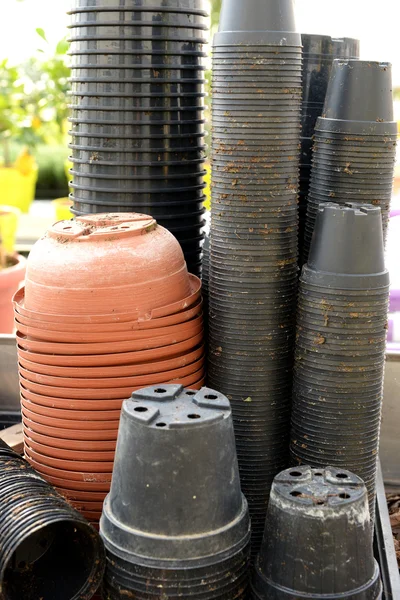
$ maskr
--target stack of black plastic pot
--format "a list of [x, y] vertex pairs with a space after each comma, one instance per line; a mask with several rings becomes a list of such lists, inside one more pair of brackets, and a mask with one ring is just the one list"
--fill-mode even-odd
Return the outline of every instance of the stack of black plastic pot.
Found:
[[361, 479], [348, 471], [330, 467], [323, 469], [312, 469], [308, 466], [287, 470], [276, 477], [272, 489], [263, 543], [252, 581], [252, 599], [257, 600], [292, 600], [301, 598], [305, 600], [381, 600], [382, 588], [378, 563], [374, 560], [372, 544], [372, 530], [370, 522], [366, 489]]
[[104, 504], [100, 528], [107, 552], [107, 562], [103, 593], [104, 600], [131, 598], [138, 600], [160, 599], [239, 600], [248, 598], [250, 526], [247, 502], [241, 493], [230, 404], [223, 395], [205, 388], [195, 393], [176, 384], [144, 389], [134, 393], [132, 399], [124, 402], [122, 411], [111, 490]]
[[43, 479], [18, 455], [0, 440], [0, 512], [1, 516], [0, 533], [0, 597], [9, 600], [37, 600], [41, 598], [57, 598], [57, 600], [90, 600], [101, 582], [104, 570], [104, 547], [98, 534], [80, 514], [76, 511]]
[[210, 239], [209, 320], [209, 385], [228, 396], [232, 405], [242, 488], [249, 502], [252, 525], [252, 552], [256, 553], [261, 543], [270, 488], [274, 475], [288, 465], [288, 446], [297, 277], [298, 238], [297, 196], [302, 76], [301, 69], [301, 40], [295, 29], [292, 1], [223, 0], [219, 32], [215, 36], [213, 49], [212, 164], [212, 194]]
[[375, 485], [381, 416], [389, 286], [389, 276], [384, 264], [381, 210], [370, 205], [357, 208], [330, 204], [319, 208], [308, 264], [303, 267], [299, 291], [291, 440], [292, 463], [322, 467], [326, 465], [349, 469], [364, 480], [369, 494], [370, 512], [373, 519], [375, 504]]
[[299, 202], [299, 259], [302, 260], [302, 253], [307, 207], [307, 200], [311, 175], [313, 135], [317, 120], [322, 114], [329, 80], [334, 58], [359, 58], [359, 40], [348, 38], [337, 39], [322, 35], [302, 34], [303, 54], [303, 91], [302, 114], [301, 150], [300, 169]]
[[207, 14], [202, 0], [75, 0], [71, 11], [72, 99], [71, 108], [72, 138], [73, 212], [78, 215], [96, 212], [140, 212], [150, 214], [173, 233], [181, 243], [190, 272], [200, 273], [203, 217], [204, 122], [203, 107], [204, 89], [203, 43], [207, 41]]
[[304, 242], [304, 262], [307, 261], [315, 220], [319, 204], [325, 202], [351, 202], [359, 204], [370, 203], [382, 209], [383, 228], [386, 235], [389, 216], [393, 184], [393, 175], [396, 156], [397, 123], [393, 121], [393, 103], [391, 65], [387, 63], [351, 60], [335, 60], [327, 92], [323, 116], [318, 118], [315, 133], [312, 174], [307, 207], [307, 218]]

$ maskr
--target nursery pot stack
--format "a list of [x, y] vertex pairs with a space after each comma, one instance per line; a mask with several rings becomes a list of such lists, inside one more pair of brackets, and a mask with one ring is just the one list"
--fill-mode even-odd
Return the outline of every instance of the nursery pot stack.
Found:
[[389, 286], [389, 273], [385, 270], [381, 213], [379, 207], [324, 204], [319, 208], [308, 264], [303, 267], [299, 290], [291, 439], [292, 464], [302, 464], [320, 467], [331, 465], [337, 468], [347, 468], [364, 480], [368, 491], [371, 519], [375, 511], [375, 485], [381, 416]]
[[230, 404], [222, 394], [206, 388], [196, 392], [177, 385], [166, 385], [140, 390], [123, 404], [111, 491], [104, 504], [100, 530], [107, 552], [107, 563], [103, 594], [106, 599], [134, 598], [138, 600], [160, 598], [204, 600], [248, 599], [250, 524], [247, 502], [241, 493]]
[[382, 223], [385, 239], [388, 224], [393, 185], [394, 167], [396, 158], [397, 124], [393, 119], [392, 71], [389, 63], [338, 59], [334, 61], [326, 97], [323, 116], [319, 117], [315, 128], [313, 162], [307, 207], [307, 215], [302, 262], [306, 263], [312, 238], [317, 211], [320, 203], [333, 202], [343, 204], [350, 202], [360, 205], [367, 203], [382, 208]]
[[303, 89], [302, 112], [301, 150], [300, 169], [299, 200], [299, 260], [302, 261], [302, 252], [307, 209], [307, 200], [310, 182], [312, 163], [312, 151], [314, 130], [318, 117], [322, 116], [326, 94], [334, 59], [341, 58], [359, 58], [360, 44], [358, 40], [350, 38], [334, 38], [322, 35], [302, 34], [303, 55]]
[[78, 215], [112, 211], [149, 213], [175, 235], [181, 244], [190, 272], [200, 274], [203, 217], [204, 137], [204, 44], [207, 40], [208, 17], [204, 0], [144, 0], [95, 0], [75, 0], [71, 12], [70, 35], [72, 63], [70, 119], [71, 125], [73, 212]]
[[297, 195], [302, 78], [301, 64], [301, 39], [295, 28], [292, 2], [247, 2], [224, 0], [222, 7], [220, 29], [214, 38], [213, 53], [212, 167], [213, 173], [210, 248], [209, 301], [209, 385], [227, 395], [232, 404], [242, 488], [249, 502], [252, 525], [252, 552], [256, 552], [261, 542], [270, 487], [275, 474], [286, 467], [290, 416], [291, 376], [297, 277], [298, 239]]
[[104, 498], [110, 486], [121, 404], [133, 391], [147, 385], [176, 381], [195, 389], [203, 385], [204, 373], [203, 323], [199, 280], [188, 273], [180, 246], [171, 233], [161, 227], [150, 216], [134, 214], [109, 214], [80, 217], [73, 221], [58, 221], [33, 248], [28, 261], [25, 288], [17, 294], [14, 301], [17, 336], [25, 453], [29, 462], [94, 524], [98, 524]]

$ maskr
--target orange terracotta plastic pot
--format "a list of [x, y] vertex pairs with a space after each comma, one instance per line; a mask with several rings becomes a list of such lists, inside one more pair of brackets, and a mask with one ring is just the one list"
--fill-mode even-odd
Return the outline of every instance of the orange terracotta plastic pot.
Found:
[[66, 323], [60, 318], [58, 323], [37, 320], [20, 314], [14, 302], [16, 323], [26, 326], [34, 328], [42, 332], [63, 332], [83, 334], [104, 334], [130, 332], [142, 332], [142, 335], [151, 335], [155, 334], [156, 330], [162, 330], [185, 323], [197, 317], [202, 315], [202, 308], [203, 304], [200, 298], [194, 306], [183, 311], [170, 316], [157, 319], [152, 319], [145, 321], [131, 321], [114, 323], [92, 324]]
[[110, 486], [112, 474], [108, 472], [82, 472], [70, 470], [63, 470], [48, 466], [43, 464], [33, 456], [34, 452], [27, 447], [25, 447], [25, 455], [29, 463], [50, 482], [48, 476], [70, 482], [80, 482], [83, 490], [85, 486], [81, 484], [91, 483], [92, 484], [97, 483], [100, 491], [108, 492]]
[[77, 510], [80, 512], [86, 511], [95, 512], [102, 512], [102, 507], [103, 503], [101, 502], [89, 501], [87, 502], [83, 501], [79, 501], [69, 500], [70, 504]]
[[153, 309], [167, 306], [189, 296], [191, 292], [187, 268], [180, 245], [171, 233], [158, 225], [152, 217], [133, 213], [90, 215], [78, 218], [74, 221], [59, 221], [50, 228], [45, 236], [33, 246], [27, 265], [25, 288], [25, 305], [27, 309], [56, 315], [67, 314], [73, 306], [74, 315], [100, 315], [110, 313], [125, 313], [128, 308], [139, 317], [150, 313]]
[[[77, 316], [71, 313], [59, 314], [47, 313], [42, 310], [32, 310], [28, 309], [25, 303], [25, 287], [21, 288], [15, 295], [13, 299], [15, 311], [19, 314], [35, 321], [41, 321], [58, 324], [76, 324], [80, 325], [85, 324], [89, 325], [98, 324], [127, 323], [149, 324], [153, 327], [152, 322], [161, 319], [166, 319], [173, 318], [171, 324], [175, 323], [174, 317], [187, 310], [196, 304], [201, 297], [201, 283], [200, 279], [189, 273], [189, 280], [190, 292], [188, 296], [169, 305], [153, 309], [149, 314], [137, 316], [137, 312], [113, 313], [106, 313], [102, 315], [81, 315]], [[160, 326], [167, 324], [164, 320]]]
[[198, 331], [198, 327], [202, 325], [203, 321], [202, 316], [198, 316], [193, 319], [177, 325], [149, 330], [96, 333], [84, 333], [57, 331], [48, 331], [29, 326], [24, 325], [17, 319], [15, 319], [15, 325], [17, 330], [22, 334], [38, 341], [42, 341], [72, 344], [96, 344], [100, 343], [109, 345], [120, 342], [141, 342], [142, 340], [149, 341], [154, 338], [158, 339], [164, 336], [171, 336], [172, 340], [177, 336], [181, 336], [186, 335], [186, 339]]
[[[94, 502], [99, 502], [103, 503], [106, 493], [101, 491], [99, 492], [82, 490], [78, 490], [67, 488], [60, 487], [58, 484], [57, 489], [65, 498], [71, 501]], [[63, 480], [58, 479], [57, 482], [68, 483]]]
[[82, 430], [72, 427], [58, 427], [58, 424], [52, 426], [47, 424], [39, 423], [36, 415], [23, 409], [22, 412], [22, 420], [24, 427], [41, 434], [68, 440], [72, 439], [86, 441], [99, 441], [104, 440], [116, 442], [118, 431], [118, 427], [111, 425], [109, 429], [95, 430], [90, 429]]
[[89, 421], [91, 422], [96, 421], [118, 421], [120, 417], [120, 410], [108, 411], [104, 411], [96, 410], [92, 411], [76, 410], [65, 410], [57, 408], [44, 407], [26, 399], [22, 392], [21, 399], [21, 403], [24, 408], [30, 410], [30, 411], [43, 416], [58, 419], [65, 419], [71, 421]]
[[139, 340], [103, 343], [63, 343], [38, 341], [17, 332], [17, 343], [24, 349], [39, 353], [46, 353], [60, 355], [77, 355], [98, 354], [121, 353], [132, 352], [157, 349], [161, 347], [170, 346], [186, 340], [202, 332], [203, 328], [202, 320], [198, 320], [198, 324], [187, 330], [184, 330], [172, 335], [165, 335], [157, 337], [149, 337]]
[[45, 407], [61, 408], [67, 410], [85, 410], [90, 411], [103, 410], [107, 411], [109, 410], [113, 411], [121, 409], [124, 399], [108, 400], [96, 400], [74, 399], [57, 398], [50, 396], [43, 396], [40, 394], [36, 394], [24, 388], [22, 392], [26, 399], [31, 401], [35, 404]]
[[[59, 419], [42, 415], [29, 409], [25, 408], [23, 398], [21, 402], [23, 410], [23, 415], [27, 417], [33, 423], [37, 423], [57, 429], [74, 431], [79, 430], [87, 432], [90, 431], [97, 432], [93, 439], [101, 439], [99, 434], [102, 431], [110, 432], [114, 430], [116, 438], [119, 421], [88, 421], [84, 422], [78, 421], [73, 421], [65, 419]], [[104, 439], [113, 439], [111, 436]], [[75, 437], [74, 435], [70, 434], [70, 437]], [[34, 429], [30, 423], [29, 426]]]
[[97, 452], [109, 452], [114, 454], [115, 448], [115, 441], [91, 441], [71, 440], [61, 439], [40, 434], [37, 433], [27, 427], [24, 427], [24, 435], [28, 437], [30, 441], [29, 443], [34, 449], [33, 442], [49, 447], [53, 450], [54, 449], [82, 451]]
[[32, 370], [34, 363], [30, 363], [32, 369], [28, 370], [22, 365], [23, 359], [21, 361], [19, 369], [21, 374], [29, 381], [45, 385], [56, 387], [65, 387], [82, 388], [82, 396], [85, 397], [85, 392], [87, 388], [98, 389], [113, 388], [149, 386], [170, 381], [174, 379], [188, 376], [199, 369], [204, 363], [204, 356], [201, 356], [198, 360], [186, 366], [180, 368], [144, 376], [105, 378], [91, 378], [61, 377], [39, 374]]
[[75, 461], [113, 462], [114, 460], [115, 450], [110, 452], [104, 451], [85, 451], [87, 450], [78, 451], [56, 448], [51, 446], [38, 443], [28, 436], [27, 436], [25, 431], [25, 443], [33, 450], [41, 454], [51, 458]]
[[20, 337], [17, 333], [17, 339], [19, 356], [35, 362], [47, 365], [60, 366], [90, 367], [113, 366], [133, 364], [140, 364], [146, 362], [150, 362], [182, 356], [191, 351], [199, 347], [203, 342], [203, 332], [200, 333], [189, 339], [179, 343], [162, 347], [155, 349], [141, 351], [100, 355], [98, 354], [81, 355], [77, 356], [71, 355], [56, 355], [39, 352], [22, 347], [20, 343]]
[[24, 280], [26, 267], [26, 259], [20, 255], [16, 255], [14, 260], [15, 264], [4, 269], [0, 270], [0, 334], [11, 334], [14, 330], [14, 314], [12, 306], [12, 300], [15, 293], [22, 284]]
[[30, 457], [34, 459], [41, 464], [55, 469], [59, 469], [63, 472], [89, 472], [94, 474], [99, 473], [104, 474], [112, 472], [113, 466], [113, 461], [105, 462], [107, 461], [90, 461], [82, 460], [82, 461], [53, 458], [40, 453], [30, 447], [27, 439], [25, 437], [24, 444], [25, 452], [29, 453]]
[[102, 379], [110, 377], [114, 378], [119, 377], [124, 377], [155, 374], [181, 368], [191, 364], [201, 358], [204, 353], [204, 346], [193, 351], [178, 357], [152, 363], [143, 363], [136, 365], [126, 365], [111, 367], [65, 367], [48, 365], [26, 359], [22, 355], [30, 354], [20, 350], [19, 353], [19, 362], [25, 368], [38, 374], [53, 376], [89, 379], [94, 378]]
[[[110, 399], [125, 399], [130, 397], [131, 393], [144, 386], [140, 385], [134, 387], [118, 388], [104, 388], [100, 389], [92, 388], [75, 388], [57, 387], [35, 383], [27, 379], [22, 372], [26, 370], [20, 369], [20, 375], [21, 393], [23, 394], [25, 389], [41, 395], [70, 399], [78, 399], [82, 397], [86, 399], [96, 400], [100, 401]], [[192, 380], [194, 375], [204, 372], [204, 358], [194, 364], [193, 368], [189, 369], [189, 374], [184, 376], [174, 377], [167, 380], [164, 378], [157, 383], [180, 383], [186, 386], [190, 384], [197, 379]], [[197, 371], [194, 370], [198, 367]]]
[[21, 393], [26, 389], [42, 395], [63, 398], [79, 398], [83, 397], [89, 399], [97, 400], [108, 399], [121, 399], [130, 397], [132, 391], [132, 387], [120, 388], [114, 388], [102, 390], [96, 389], [88, 389], [84, 390], [77, 388], [69, 388], [55, 387], [38, 384], [27, 380], [20, 374]]

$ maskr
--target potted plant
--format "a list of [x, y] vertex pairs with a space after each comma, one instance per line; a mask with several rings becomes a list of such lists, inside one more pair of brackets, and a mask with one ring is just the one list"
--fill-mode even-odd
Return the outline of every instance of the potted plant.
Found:
[[26, 260], [24, 257], [14, 252], [14, 247], [15, 233], [18, 222], [19, 211], [12, 207], [4, 206], [0, 206], [0, 334], [12, 333], [14, 329], [14, 320], [12, 300], [14, 294], [21, 286], [25, 276]]

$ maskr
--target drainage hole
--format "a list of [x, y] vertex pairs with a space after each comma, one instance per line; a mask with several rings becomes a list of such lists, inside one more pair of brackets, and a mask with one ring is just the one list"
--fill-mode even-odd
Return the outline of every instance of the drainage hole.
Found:
[[213, 400], [218, 399], [218, 396], [213, 394], [208, 394], [204, 396], [206, 399]]
[[347, 479], [348, 477], [348, 475], [344, 473], [339, 473], [335, 476], [338, 478], [343, 479]]
[[319, 472], [315, 473], [315, 477], [316, 476], [320, 477], [323, 476], [323, 474]]
[[290, 492], [290, 495], [294, 497], [298, 497], [302, 496], [302, 493], [298, 491], [294, 491]]
[[352, 497], [348, 494], [346, 493], [343, 493], [339, 494], [339, 497], [342, 499], [349, 499]]
[[143, 407], [137, 407], [133, 410], [136, 412], [147, 412], [148, 410], [147, 408]]
[[326, 503], [322, 500], [319, 500], [314, 503], [317, 505], [323, 505]]
[[158, 423], [157, 422], [156, 427], [160, 427], [161, 428], [166, 427], [166, 423]]
[[162, 394], [166, 393], [167, 390], [163, 388], [158, 388], [153, 391], [158, 394]]
[[298, 471], [294, 471], [290, 472], [290, 474], [292, 477], [298, 477], [302, 476], [302, 473]]
[[197, 419], [201, 418], [201, 416], [197, 414], [189, 414], [188, 417], [190, 419]]
[[192, 396], [196, 394], [196, 392], [194, 391], [186, 391], [186, 395]]

